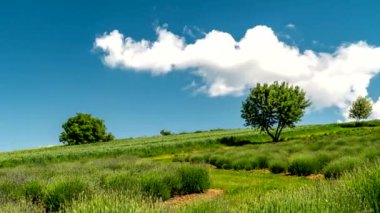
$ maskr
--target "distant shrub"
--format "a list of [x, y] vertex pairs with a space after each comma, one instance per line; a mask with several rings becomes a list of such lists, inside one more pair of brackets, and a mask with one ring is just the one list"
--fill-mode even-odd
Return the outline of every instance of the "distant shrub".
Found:
[[212, 129], [208, 130], [211, 132], [218, 131], [225, 131], [225, 129], [221, 128], [215, 128], [217, 129]]
[[135, 177], [137, 176], [133, 176], [129, 173], [113, 173], [106, 176], [104, 176], [101, 180], [102, 186], [107, 189], [115, 190], [130, 191], [135, 190], [139, 188], [139, 180]]
[[274, 161], [270, 161], [268, 165], [269, 170], [273, 173], [276, 174], [284, 172], [287, 170], [287, 162], [279, 160], [272, 160]]
[[268, 156], [263, 155], [259, 155], [255, 157], [256, 164], [258, 169], [268, 168]]
[[56, 211], [60, 210], [63, 206], [63, 205], [71, 202], [79, 197], [79, 195], [83, 193], [87, 188], [88, 187], [84, 182], [77, 178], [73, 179], [64, 179], [58, 180], [48, 185], [44, 194], [43, 199], [43, 203], [45, 207], [48, 211]]
[[227, 158], [224, 158], [222, 162], [221, 168], [224, 169], [232, 169], [232, 160]]
[[317, 152], [315, 155], [317, 159], [321, 166], [322, 167], [328, 164], [331, 160], [335, 158], [335, 154], [330, 152], [324, 151], [319, 151], [321, 152]]
[[297, 156], [292, 158], [294, 159], [291, 159], [288, 167], [288, 171], [293, 175], [304, 176], [319, 172], [321, 169], [321, 165], [317, 158], [315, 156], [309, 155], [301, 155]]
[[84, 144], [88, 143], [101, 142], [106, 142], [112, 140], [114, 140], [114, 136], [110, 133], [106, 133], [106, 127], [103, 120], [93, 117], [89, 114], [77, 113], [77, 115], [68, 119], [68, 121], [61, 126], [64, 130], [60, 135], [59, 139], [62, 143], [70, 145]]
[[209, 158], [210, 164], [211, 164], [215, 166], [219, 169], [231, 169], [232, 167], [232, 160], [226, 157], [218, 155], [214, 156], [212, 156]]
[[235, 170], [243, 170], [243, 169], [247, 170], [251, 170], [252, 168], [251, 163], [249, 159], [244, 158], [242, 159], [238, 159], [233, 161], [232, 164], [232, 168]]
[[358, 158], [352, 157], [343, 157], [332, 161], [323, 168], [323, 174], [324, 174], [326, 178], [337, 178], [341, 176], [344, 172], [352, 171], [357, 165], [361, 163], [362, 160]]
[[178, 135], [189, 134], [189, 132], [184, 131], [182, 132], [177, 133]]
[[268, 156], [260, 155], [252, 157], [248, 156], [244, 156], [236, 158], [231, 158], [223, 156], [218, 155], [214, 155], [209, 158], [209, 163], [215, 166], [220, 169], [248, 170], [269, 168], [268, 167], [268, 160], [269, 160]]
[[160, 135], [163, 136], [167, 136], [172, 134], [170, 131], [163, 129], [160, 131]]
[[212, 164], [212, 165], [216, 166], [216, 162], [219, 160], [220, 156], [218, 155], [211, 155], [208, 159], [208, 163]]
[[199, 154], [194, 154], [196, 155], [193, 155], [189, 157], [189, 162], [196, 163], [200, 163], [205, 161], [204, 156]]

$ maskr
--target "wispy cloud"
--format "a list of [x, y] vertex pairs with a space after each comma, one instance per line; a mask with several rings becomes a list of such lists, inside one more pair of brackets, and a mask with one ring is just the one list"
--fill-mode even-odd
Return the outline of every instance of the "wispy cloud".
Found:
[[188, 90], [193, 89], [198, 87], [198, 84], [193, 80], [191, 83], [181, 89], [185, 90]]
[[285, 27], [291, 29], [295, 29], [296, 27], [296, 25], [292, 23], [288, 23]]
[[183, 30], [183, 34], [189, 36], [193, 38], [198, 38], [205, 35], [206, 34], [203, 30], [196, 26], [192, 26], [190, 27], [186, 25], [187, 26], [184, 26]]
[[[210, 96], [241, 95], [258, 82], [286, 81], [300, 86], [305, 89], [313, 104], [313, 109], [321, 109], [334, 106], [341, 108], [343, 116], [352, 101], [358, 96], [364, 96], [368, 95], [367, 89], [372, 78], [380, 72], [380, 48], [369, 45], [363, 41], [341, 45], [332, 53], [320, 53], [308, 50], [302, 52], [295, 46], [291, 46], [279, 40], [271, 28], [264, 26], [257, 26], [247, 30], [242, 40], [236, 41], [231, 34], [215, 30], [189, 44], [186, 43], [184, 38], [173, 33], [164, 28], [157, 27], [157, 41], [151, 41], [143, 40], [137, 41], [130, 37], [125, 37], [119, 31], [115, 30], [96, 39], [95, 47], [104, 51], [103, 62], [111, 68], [119, 67], [130, 71], [143, 72], [149, 72], [153, 74], [164, 74], [179, 70], [192, 70], [191, 73], [203, 78], [203, 84], [197, 86], [194, 90], [206, 93]], [[375, 102], [374, 116], [380, 117], [379, 100]]]

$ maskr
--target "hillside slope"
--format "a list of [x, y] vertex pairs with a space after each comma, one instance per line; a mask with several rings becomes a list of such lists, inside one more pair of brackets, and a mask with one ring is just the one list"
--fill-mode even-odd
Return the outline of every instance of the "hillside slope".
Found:
[[[259, 211], [268, 212], [319, 212], [376, 211], [378, 202], [366, 194], [377, 195], [372, 189], [380, 188], [380, 180], [376, 179], [380, 169], [376, 162], [380, 159], [380, 121], [365, 122], [362, 127], [355, 127], [353, 123], [303, 126], [285, 130], [281, 142], [272, 143], [269, 137], [251, 129], [219, 130], [163, 136], [147, 137], [116, 140], [110, 142], [71, 146], [60, 146], [0, 153], [0, 212], [30, 212], [53, 211], [84, 212], [102, 211], [125, 212], [253, 212]], [[173, 197], [196, 192], [205, 192], [209, 187], [222, 192], [218, 196], [204, 200], [193, 200], [185, 205], [169, 204], [163, 201]], [[374, 177], [373, 182], [368, 182], [366, 177]]]

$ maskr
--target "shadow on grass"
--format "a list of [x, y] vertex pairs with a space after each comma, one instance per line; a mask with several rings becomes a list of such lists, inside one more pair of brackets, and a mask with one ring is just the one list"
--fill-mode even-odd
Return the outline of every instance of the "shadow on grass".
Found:
[[262, 144], [275, 143], [277, 142], [269, 141], [252, 141], [251, 139], [247, 138], [242, 138], [231, 136], [229, 137], [224, 137], [218, 140], [219, 143], [228, 146], [242, 146], [250, 144], [254, 145], [255, 144]]
[[341, 123], [337, 125], [343, 128], [349, 128], [366, 127], [373, 127], [380, 126], [380, 120], [372, 120], [368, 121], [352, 122]]

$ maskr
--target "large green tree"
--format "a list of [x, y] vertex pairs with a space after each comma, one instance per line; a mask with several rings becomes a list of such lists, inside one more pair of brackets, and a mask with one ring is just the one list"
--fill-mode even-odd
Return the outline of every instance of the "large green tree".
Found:
[[370, 100], [368, 98], [359, 96], [352, 104], [349, 110], [349, 118], [355, 119], [358, 124], [361, 120], [366, 119], [369, 117], [372, 112], [372, 104]]
[[60, 135], [59, 139], [62, 143], [70, 145], [82, 144], [98, 142], [104, 142], [109, 141], [114, 139], [114, 136], [110, 133], [106, 133], [106, 127], [103, 120], [91, 116], [91, 114], [77, 113], [77, 115], [68, 119], [67, 122], [62, 125], [62, 127], [64, 130]]
[[296, 122], [300, 121], [304, 114], [304, 110], [311, 104], [309, 100], [306, 99], [304, 91], [299, 87], [290, 85], [285, 82], [280, 83], [276, 81], [272, 84], [262, 84], [258, 83], [256, 87], [252, 88], [249, 95], [243, 103], [241, 113], [242, 118], [245, 119], [245, 125], [259, 128], [262, 131], [266, 132], [271, 137], [274, 142], [278, 142], [283, 129], [286, 127], [294, 127]]

